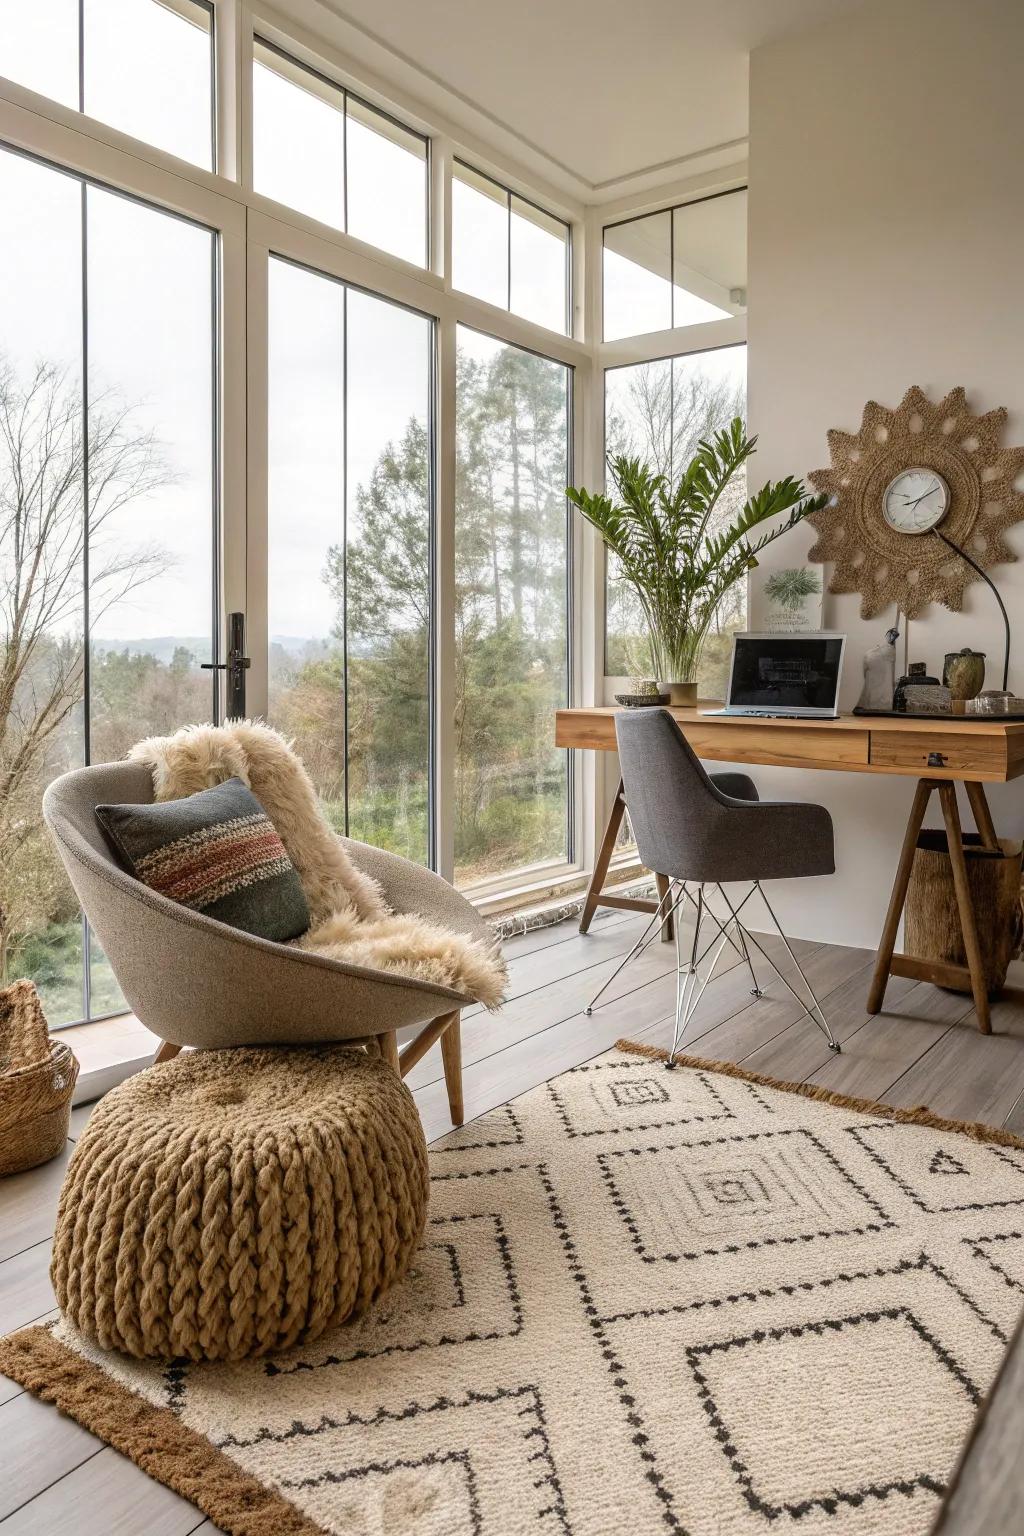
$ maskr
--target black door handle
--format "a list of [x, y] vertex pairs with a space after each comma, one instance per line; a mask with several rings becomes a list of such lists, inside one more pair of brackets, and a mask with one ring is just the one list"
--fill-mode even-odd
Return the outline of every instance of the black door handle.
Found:
[[928, 754], [927, 761], [927, 766], [932, 767], [943, 767], [947, 760], [945, 755], [938, 751], [933, 751]]
[[241, 719], [246, 717], [246, 671], [251, 667], [251, 660], [245, 654], [245, 617], [243, 612], [233, 612], [228, 615], [228, 628], [229, 640], [227, 661], [201, 664], [202, 670], [224, 670], [227, 674], [226, 709], [228, 719]]

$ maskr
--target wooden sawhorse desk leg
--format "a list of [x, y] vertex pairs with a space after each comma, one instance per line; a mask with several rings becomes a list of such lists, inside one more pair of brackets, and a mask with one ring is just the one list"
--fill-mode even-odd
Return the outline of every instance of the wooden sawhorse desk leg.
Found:
[[[972, 991], [980, 1032], [991, 1033], [990, 1007], [963, 846], [955, 782], [923, 779], [917, 785], [878, 952], [867, 1004], [869, 1014], [880, 1012], [889, 975], [895, 974]], [[967, 966], [963, 966], [894, 953], [896, 936], [905, 903], [916, 846], [931, 795], [938, 790], [943, 812]], [[999, 846], [982, 784], [968, 781], [965, 788], [984, 847], [991, 848]]]
[[[661, 874], [655, 874], [659, 903], [643, 898], [603, 894], [603, 888], [626, 807], [623, 782], [620, 778], [586, 895], [579, 925], [579, 932], [586, 934], [598, 905], [654, 913], [667, 893], [669, 880]], [[669, 916], [662, 926], [662, 941], [671, 942], [674, 937], [673, 919]]]

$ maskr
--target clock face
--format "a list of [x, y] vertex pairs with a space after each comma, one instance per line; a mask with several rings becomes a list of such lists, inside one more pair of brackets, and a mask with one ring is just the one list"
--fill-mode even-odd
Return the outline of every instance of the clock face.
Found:
[[900, 533], [914, 535], [929, 532], [945, 517], [950, 505], [950, 492], [947, 483], [939, 473], [929, 468], [909, 468], [894, 477], [885, 490], [882, 500], [882, 513], [889, 526]]

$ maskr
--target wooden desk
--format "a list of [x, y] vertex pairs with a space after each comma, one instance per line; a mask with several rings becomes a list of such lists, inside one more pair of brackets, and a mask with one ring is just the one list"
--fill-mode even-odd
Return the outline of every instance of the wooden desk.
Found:
[[[695, 709], [673, 708], [672, 713], [694, 751], [703, 760], [911, 777], [918, 780], [881, 939], [868, 1002], [869, 1012], [879, 1012], [890, 973], [971, 990], [981, 1030], [991, 1032], [989, 1006], [964, 855], [956, 785], [962, 781], [983, 845], [996, 848], [997, 839], [983, 786], [987, 782], [1005, 782], [1024, 774], [1024, 722], [1000, 722], [997, 718], [967, 721], [950, 716], [927, 720], [842, 716], [836, 720], [752, 719], [701, 714], [711, 704]], [[933, 792], [941, 798], [968, 966], [958, 966], [894, 952], [918, 836]], [[654, 901], [603, 894], [604, 881], [626, 806], [621, 779], [586, 896], [579, 929], [586, 933], [598, 904], [655, 911]], [[556, 717], [557, 746], [615, 751], [614, 707], [558, 710]], [[667, 879], [658, 873], [659, 895], [667, 888]]]

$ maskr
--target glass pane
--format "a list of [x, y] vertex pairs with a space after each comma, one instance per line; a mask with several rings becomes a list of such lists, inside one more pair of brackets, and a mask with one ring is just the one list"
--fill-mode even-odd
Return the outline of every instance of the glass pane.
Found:
[[553, 747], [553, 712], [568, 696], [567, 645], [568, 541], [565, 491], [569, 460], [569, 369], [460, 327], [458, 345], [456, 526], [456, 743], [455, 866], [462, 885], [539, 862], [564, 859], [568, 852], [568, 754]]
[[452, 180], [452, 282], [454, 288], [505, 309], [509, 307], [509, 226], [508, 195], [502, 187], [462, 165], [456, 164]]
[[255, 190], [337, 229], [345, 228], [344, 176], [345, 134], [344, 92], [258, 41], [254, 45], [253, 88], [253, 176]]
[[82, 106], [87, 114], [143, 141], [207, 169], [213, 169], [212, 8], [205, 0], [82, 0], [84, 100], [80, 100], [79, 59], [79, 0], [6, 0], [0, 8], [0, 73], [75, 110]]
[[79, 107], [79, 25], [78, 0], [6, 0], [0, 8], [0, 74], [73, 109]]
[[[746, 412], [746, 346], [736, 346], [610, 370], [605, 375], [605, 427], [607, 452], [641, 457], [674, 480], [688, 465], [700, 441]], [[651, 665], [642, 610], [632, 588], [620, 578], [613, 556], [607, 563], [606, 673], [611, 676], [649, 674]], [[719, 698], [725, 690], [732, 632], [745, 626], [746, 588], [741, 581], [727, 594], [706, 647], [699, 677], [701, 697]], [[745, 476], [736, 476], [719, 503], [714, 527], [733, 519], [747, 497]]]
[[[623, 454], [644, 459], [662, 473], [671, 474], [672, 408], [672, 361], [668, 359], [605, 371], [605, 443], [607, 455]], [[606, 569], [606, 674], [617, 676], [649, 675], [651, 667], [642, 608], [630, 585], [621, 579], [618, 560], [609, 552]]]
[[272, 259], [270, 266], [270, 719], [295, 740], [331, 820], [339, 832], [347, 829], [352, 835], [425, 863], [429, 853], [430, 405], [432, 322], [331, 280]]
[[[215, 334], [212, 302], [215, 244], [210, 232], [11, 154], [0, 153], [0, 192], [7, 220], [0, 250], [0, 290], [9, 298], [0, 321], [0, 623], [0, 672], [19, 679], [0, 718], [0, 916], [0, 981], [22, 974], [37, 980], [52, 1025], [76, 1021], [84, 1015], [83, 926], [79, 908], [39, 816], [42, 791], [53, 777], [85, 761], [87, 732], [92, 762], [120, 758], [139, 737], [211, 717], [213, 685], [198, 663], [211, 657], [215, 510], [213, 464]], [[92, 1008], [105, 1013], [125, 1006], [106, 962], [92, 944]], [[82, 385], [83, 283], [89, 340], [88, 391]], [[86, 701], [83, 644], [87, 616], [90, 636], [89, 694]], [[28, 501], [15, 493], [18, 483], [36, 487]]]
[[84, 110], [90, 115], [159, 148], [207, 169], [213, 168], [212, 19], [208, 5], [181, 0], [84, 0]]
[[106, 957], [94, 933], [88, 928], [88, 958], [90, 983], [88, 1017], [97, 1018], [129, 1011], [128, 1005]]
[[673, 288], [674, 322], [676, 327], [723, 318], [745, 312], [747, 276], [746, 255], [747, 227], [747, 192], [743, 190], [678, 207], [674, 211], [674, 284]]
[[[24, 975], [37, 982], [51, 1026], [79, 1019], [83, 1011], [82, 928], [78, 904], [41, 819], [41, 796], [51, 778], [84, 762], [82, 649], [84, 628], [82, 574], [83, 486], [81, 352], [81, 189], [77, 180], [0, 150], [0, 204], [4, 211], [4, 235], [0, 243], [0, 494], [0, 671], [21, 678], [0, 714], [0, 779], [8, 790], [0, 796], [0, 985]], [[38, 493], [20, 505], [16, 485], [35, 484]]]
[[347, 585], [349, 835], [426, 864], [429, 851], [430, 436], [429, 432], [431, 323], [422, 317], [354, 290], [348, 294], [347, 509]]
[[421, 267], [427, 264], [427, 142], [350, 96], [347, 103], [347, 187], [348, 233]]
[[293, 739], [334, 828], [345, 831], [343, 580], [340, 555], [344, 536], [344, 287], [277, 259], [269, 262], [269, 513], [268, 548], [269, 720]]
[[565, 224], [513, 195], [511, 199], [511, 280], [510, 305], [511, 311], [550, 329], [566, 334], [568, 327], [567, 303], [569, 232]]
[[117, 760], [140, 738], [211, 718], [214, 686], [201, 664], [212, 660], [214, 487], [213, 478], [213, 237], [210, 232], [92, 186], [87, 190], [90, 468], [98, 482], [90, 501], [90, 749], [93, 762]]
[[671, 237], [671, 213], [666, 211], [606, 228], [604, 232], [603, 268], [604, 338], [608, 340], [672, 328]]
[[[213, 677], [200, 666], [213, 658], [214, 586], [213, 305], [214, 237], [209, 231], [92, 186], [87, 189], [90, 485], [89, 590], [90, 649], [89, 733], [92, 762], [119, 760], [140, 739], [213, 718]], [[97, 949], [92, 968], [92, 1011], [109, 1012], [120, 1003], [115, 981]]]

